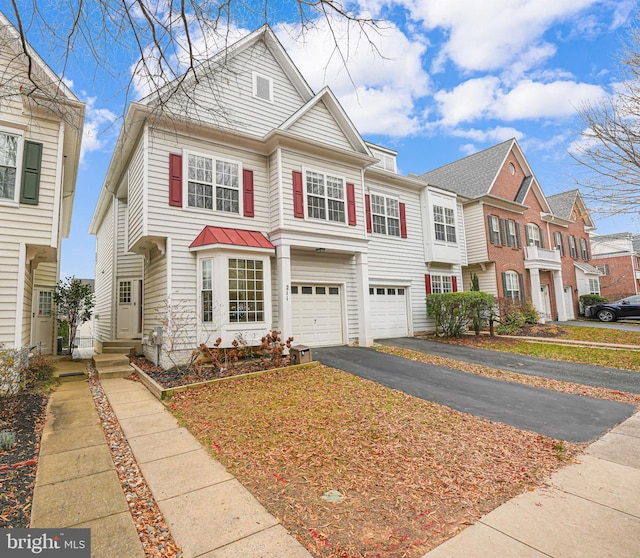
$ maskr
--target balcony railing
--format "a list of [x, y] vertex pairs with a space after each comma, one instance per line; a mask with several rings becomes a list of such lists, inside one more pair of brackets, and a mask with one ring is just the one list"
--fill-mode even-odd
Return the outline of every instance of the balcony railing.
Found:
[[545, 249], [535, 246], [527, 246], [525, 249], [525, 262], [534, 262], [556, 264], [560, 264], [561, 262], [559, 250], [552, 249], [554, 250]]

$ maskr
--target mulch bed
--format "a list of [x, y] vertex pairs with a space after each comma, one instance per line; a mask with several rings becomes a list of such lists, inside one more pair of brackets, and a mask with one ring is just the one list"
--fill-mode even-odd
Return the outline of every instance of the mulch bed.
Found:
[[6, 430], [16, 433], [16, 443], [11, 450], [0, 451], [0, 528], [28, 528], [30, 521], [30, 509], [33, 496], [40, 444], [40, 440], [49, 396], [42, 394], [26, 392], [15, 396], [0, 399], [0, 431]]
[[266, 363], [260, 359], [252, 359], [242, 360], [225, 369], [204, 366], [187, 369], [176, 369], [168, 370], [155, 365], [144, 357], [136, 356], [130, 358], [130, 362], [134, 364], [164, 388], [171, 388], [213, 380], [241, 375], [254, 372], [289, 366], [291, 362], [289, 357], [284, 357], [277, 363]]

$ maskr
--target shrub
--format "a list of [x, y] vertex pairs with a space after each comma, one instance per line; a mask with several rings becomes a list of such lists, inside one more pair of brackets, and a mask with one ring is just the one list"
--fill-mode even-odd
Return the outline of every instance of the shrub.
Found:
[[28, 386], [32, 386], [36, 384], [49, 384], [53, 379], [53, 374], [54, 368], [50, 360], [46, 357], [42, 355], [36, 355], [29, 360], [26, 372], [26, 383]]
[[531, 302], [526, 302], [516, 301], [512, 299], [502, 298], [498, 302], [499, 312], [499, 320], [500, 324], [496, 327], [496, 333], [503, 335], [517, 335], [526, 323], [537, 323], [540, 319], [537, 311]]
[[463, 334], [471, 323], [478, 334], [480, 328], [488, 322], [492, 309], [495, 304], [495, 298], [489, 293], [470, 291], [472, 292], [438, 293], [428, 295], [426, 301], [428, 314], [435, 320], [436, 332], [442, 331], [443, 335], [448, 337], [459, 336]]
[[19, 393], [24, 386], [24, 365], [21, 356], [21, 351], [15, 349], [5, 348], [0, 344], [0, 398], [6, 397], [10, 397]]
[[539, 322], [540, 318], [539, 313], [531, 302], [528, 301], [522, 304], [521, 308], [524, 318], [526, 324], [535, 324]]
[[16, 438], [16, 432], [10, 431], [5, 430], [0, 432], [0, 451], [7, 451], [13, 448], [16, 443], [17, 436]]
[[580, 306], [586, 308], [586, 307], [594, 304], [608, 302], [607, 298], [600, 295], [594, 294], [584, 294], [579, 297]]

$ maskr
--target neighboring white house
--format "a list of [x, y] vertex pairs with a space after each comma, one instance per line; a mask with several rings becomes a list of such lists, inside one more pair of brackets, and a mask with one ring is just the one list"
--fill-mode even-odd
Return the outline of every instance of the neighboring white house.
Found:
[[[432, 327], [425, 306], [426, 282], [451, 292], [461, 285], [460, 269], [465, 259], [462, 212], [454, 193], [396, 174], [395, 151], [365, 143], [329, 88], [313, 93], [269, 27], [265, 25], [207, 62], [208, 74], [176, 91], [171, 85], [129, 107], [89, 230], [97, 238], [95, 347], [100, 351], [102, 341], [118, 338], [145, 338], [145, 354], [168, 365], [167, 351], [178, 348], [185, 355], [200, 343], [212, 343], [220, 336], [227, 347], [238, 336], [253, 344], [272, 328], [308, 346], [356, 343], [369, 346], [377, 336], [401, 336]], [[163, 343], [160, 355], [151, 330], [159, 327]]]
[[[17, 31], [0, 11], [0, 237], [0, 345], [17, 348], [37, 345], [45, 355], [55, 352], [54, 338], [56, 327], [52, 295], [59, 273], [61, 238], [68, 237], [77, 173], [84, 116], [84, 106], [31, 48], [25, 54]], [[30, 59], [33, 79], [44, 92], [28, 97], [22, 93], [33, 88], [26, 75]]]

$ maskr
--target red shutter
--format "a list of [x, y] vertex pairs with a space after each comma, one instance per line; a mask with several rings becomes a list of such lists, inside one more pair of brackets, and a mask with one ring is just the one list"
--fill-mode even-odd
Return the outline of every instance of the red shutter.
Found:
[[452, 276], [452, 292], [458, 292], [457, 280], [457, 276]]
[[425, 274], [425, 286], [426, 294], [430, 294], [432, 293], [431, 284], [431, 278], [429, 274]]
[[294, 208], [294, 217], [299, 218], [304, 218], [304, 199], [303, 188], [302, 173], [298, 171], [292, 171], [293, 194]]
[[348, 183], [346, 184], [347, 192], [347, 202], [348, 224], [351, 226], [356, 226], [357, 222], [356, 219], [356, 212], [355, 189], [354, 184]]
[[406, 213], [406, 208], [404, 203], [399, 203], [400, 224], [401, 238], [407, 238], [407, 234]]
[[178, 154], [169, 154], [169, 205], [178, 207], [182, 207], [182, 155]]
[[253, 172], [252, 170], [243, 169], [243, 206], [244, 216], [249, 217], [254, 217], [254, 195]]
[[372, 221], [370, 201], [370, 196], [369, 194], [365, 194], [365, 200], [366, 218], [366, 222], [367, 232], [370, 233], [372, 232]]

